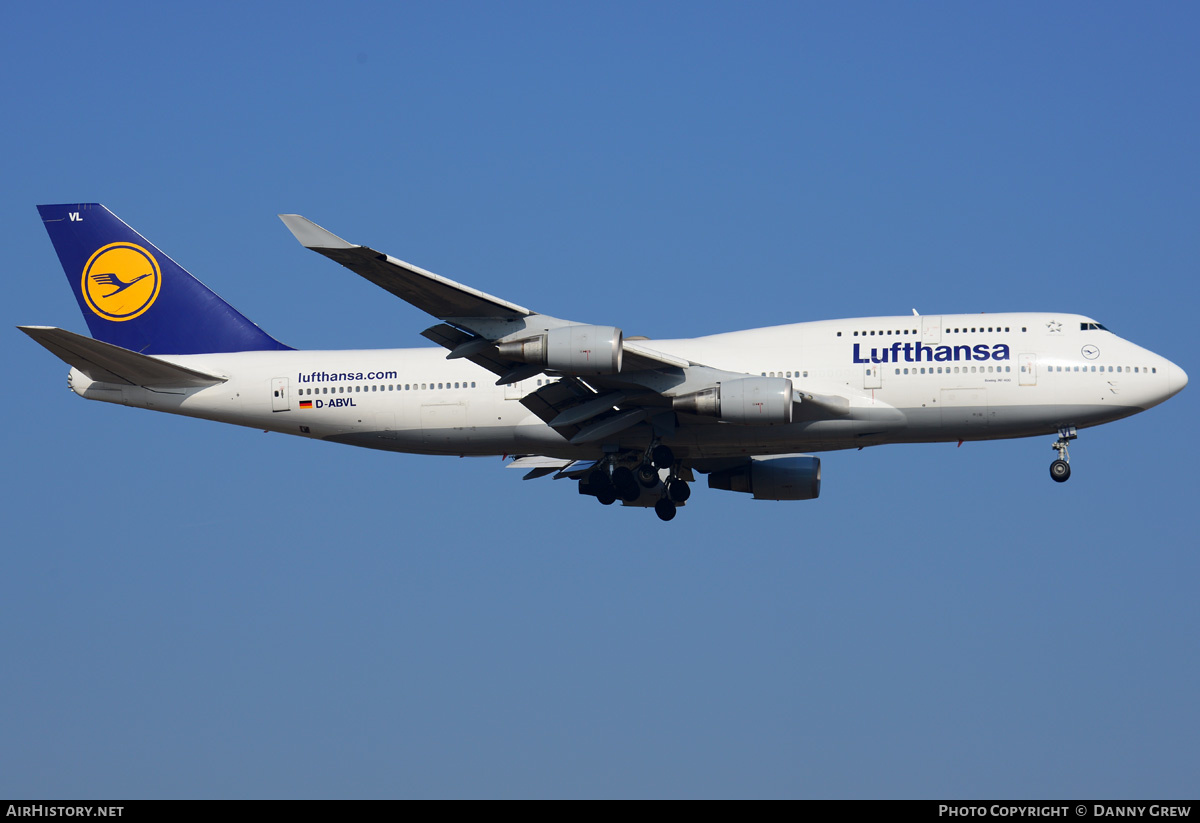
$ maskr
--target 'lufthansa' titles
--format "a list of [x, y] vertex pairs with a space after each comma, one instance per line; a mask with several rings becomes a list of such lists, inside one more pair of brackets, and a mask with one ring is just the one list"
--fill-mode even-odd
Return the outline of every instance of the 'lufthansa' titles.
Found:
[[1006, 344], [996, 344], [990, 346], [986, 344], [950, 346], [946, 345], [933, 346], [910, 342], [905, 343], [895, 342], [889, 347], [878, 348], [873, 346], [868, 353], [863, 352], [859, 343], [853, 344], [853, 360], [854, 364], [879, 363], [953, 362], [964, 361], [1001, 361], [1010, 359], [1010, 347]]

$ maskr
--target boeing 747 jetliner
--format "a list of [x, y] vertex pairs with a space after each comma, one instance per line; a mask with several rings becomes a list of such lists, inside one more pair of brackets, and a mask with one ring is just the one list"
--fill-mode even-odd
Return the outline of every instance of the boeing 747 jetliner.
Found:
[[807, 453], [895, 443], [964, 441], [1057, 435], [1050, 475], [1060, 483], [1070, 476], [1068, 445], [1080, 429], [1128, 417], [1167, 400], [1188, 384], [1186, 372], [1163, 357], [1122, 339], [1091, 318], [1059, 312], [883, 317], [817, 321], [668, 341], [625, 336], [619, 327], [562, 320], [475, 290], [369, 248], [352, 244], [298, 215], [279, 216], [299, 242], [430, 314], [439, 322], [422, 332], [437, 348], [327, 351], [295, 351], [264, 332], [100, 204], [38, 206], [40, 213], [93, 337], [50, 327], [19, 328], [69, 365], [68, 386], [81, 397], [375, 449], [442, 455], [512, 455], [527, 479], [550, 475], [577, 480], [579, 491], [606, 504], [651, 507], [667, 521], [688, 501], [697, 472], [707, 474], [709, 487], [746, 493], [758, 499], [803, 500], [819, 497], [821, 460]]

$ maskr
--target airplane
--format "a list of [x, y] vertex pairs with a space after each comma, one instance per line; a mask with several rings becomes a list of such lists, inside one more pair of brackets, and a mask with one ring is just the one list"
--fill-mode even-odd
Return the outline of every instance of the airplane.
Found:
[[1060, 313], [917, 315], [823, 320], [680, 339], [627, 338], [619, 327], [562, 320], [478, 291], [365, 246], [353, 245], [298, 214], [278, 215], [299, 242], [437, 318], [422, 334], [440, 348], [321, 351], [296, 350], [269, 336], [101, 204], [37, 207], [93, 337], [47, 326], [17, 327], [70, 366], [68, 384], [80, 397], [373, 449], [423, 454], [509, 457], [528, 479], [551, 476], [577, 481], [579, 493], [604, 503], [653, 509], [666, 522], [689, 501], [697, 473], [706, 474], [709, 487], [771, 500], [815, 500], [822, 485], [819, 452], [896, 443], [958, 442], [1056, 435], [1050, 477], [1063, 483], [1071, 474], [1068, 446], [1079, 430], [1128, 417], [1163, 402], [1187, 386], [1187, 374], [1171, 361], [1117, 336], [1090, 317]]

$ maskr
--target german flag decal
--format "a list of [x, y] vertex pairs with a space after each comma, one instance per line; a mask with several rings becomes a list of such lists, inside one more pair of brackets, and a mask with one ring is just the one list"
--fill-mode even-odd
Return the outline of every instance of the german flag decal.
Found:
[[311, 409], [313, 405], [312, 401], [306, 401], [300, 401], [299, 405], [300, 409]]

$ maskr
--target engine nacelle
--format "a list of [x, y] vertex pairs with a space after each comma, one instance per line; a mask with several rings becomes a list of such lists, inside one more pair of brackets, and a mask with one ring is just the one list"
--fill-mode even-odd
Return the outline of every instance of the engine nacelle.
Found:
[[726, 381], [713, 388], [674, 398], [672, 405], [675, 410], [687, 413], [716, 417], [727, 422], [754, 425], [767, 425], [791, 423], [793, 418], [793, 389], [791, 379], [768, 377], [750, 377]]
[[500, 355], [508, 359], [543, 366], [549, 370], [571, 375], [598, 375], [619, 373], [622, 367], [623, 345], [623, 333], [619, 328], [587, 325], [572, 325], [551, 329], [538, 336], [517, 341], [502, 343], [497, 346]]
[[751, 493], [755, 499], [776, 500], [800, 500], [815, 499], [819, 496], [821, 479], [820, 459], [812, 456], [790, 456], [770, 458], [751, 458], [748, 462], [733, 468], [710, 473], [708, 477], [709, 488]]

